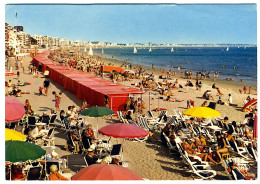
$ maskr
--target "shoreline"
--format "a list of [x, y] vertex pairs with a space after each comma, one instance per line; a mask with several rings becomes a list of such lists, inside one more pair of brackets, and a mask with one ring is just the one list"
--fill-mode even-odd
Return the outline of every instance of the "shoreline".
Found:
[[[253, 83], [234, 81], [230, 81], [223, 79], [216, 79], [216, 81], [213, 81], [213, 78], [209, 79], [203, 78], [205, 79], [201, 79], [202, 83], [208, 85], [208, 86], [212, 86], [214, 82], [219, 88], [222, 88], [230, 90], [230, 92], [239, 93], [239, 89], [241, 89], [245, 86], [249, 89], [250, 86], [252, 89], [252, 94], [250, 95], [257, 95], [257, 83]], [[157, 76], [161, 75], [166, 75], [167, 70], [164, 70], [164, 74], [163, 74], [160, 72], [160, 68], [156, 68], [155, 66], [155, 71], [153, 71], [152, 67], [147, 66], [143, 65], [135, 64], [131, 64], [132, 66], [132, 70], [134, 70], [134, 69], [137, 65], [142, 66], [142, 67], [146, 72], [151, 74], [152, 73]], [[97, 55], [93, 55], [96, 57], [100, 57], [105, 63], [106, 64], [111, 63], [115, 65], [116, 66], [120, 66], [124, 63], [126, 63], [127, 62], [117, 59], [111, 58], [107, 58], [103, 56]], [[174, 75], [170, 76], [174, 79], [183, 80], [189, 80], [182, 77], [181, 76], [181, 72], [179, 71], [172, 71], [176, 73], [176, 75]], [[196, 80], [193, 75], [193, 77], [191, 80], [191, 81], [195, 82]]]

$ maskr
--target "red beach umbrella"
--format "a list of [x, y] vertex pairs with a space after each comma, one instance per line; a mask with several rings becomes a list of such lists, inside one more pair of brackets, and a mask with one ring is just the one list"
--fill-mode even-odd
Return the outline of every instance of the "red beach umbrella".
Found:
[[257, 138], [257, 115], [255, 115], [254, 123], [253, 132], [253, 137], [256, 138]]
[[135, 174], [135, 173], [128, 169], [114, 164], [108, 164], [110, 165], [104, 164], [93, 164], [81, 170], [77, 173], [71, 177], [71, 180], [144, 180], [139, 176]]
[[144, 130], [144, 129], [132, 124], [118, 123], [114, 124], [111, 124], [101, 128], [101, 129], [98, 130], [98, 132], [107, 136], [110, 136], [116, 138], [135, 138], [146, 137], [149, 133], [148, 131]]
[[254, 100], [251, 100], [244, 105], [243, 110], [245, 113], [248, 109], [248, 108], [256, 104], [257, 103], [257, 99], [252, 99]]
[[5, 97], [5, 121], [7, 122], [11, 122], [21, 119], [25, 113], [24, 105], [20, 101], [15, 98], [9, 97]]

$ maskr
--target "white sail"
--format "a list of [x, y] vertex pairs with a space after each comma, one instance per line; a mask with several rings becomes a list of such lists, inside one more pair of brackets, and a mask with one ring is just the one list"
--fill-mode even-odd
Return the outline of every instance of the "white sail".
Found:
[[88, 55], [93, 56], [93, 51], [91, 46], [88, 53]]
[[102, 55], [104, 55], [104, 51], [102, 47]]
[[137, 50], [135, 46], [134, 49], [133, 53], [137, 53]]
[[171, 52], [174, 52], [173, 46], [171, 49]]
[[152, 50], [150, 46], [149, 52], [152, 52]]
[[227, 46], [226, 51], [229, 51], [229, 47], [228, 48]]

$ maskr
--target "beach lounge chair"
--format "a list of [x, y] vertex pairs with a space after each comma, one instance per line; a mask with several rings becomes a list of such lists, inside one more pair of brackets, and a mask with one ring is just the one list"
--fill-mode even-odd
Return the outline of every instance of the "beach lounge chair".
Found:
[[148, 111], [148, 115], [149, 115], [151, 119], [155, 119], [154, 115], [153, 115], [152, 111]]
[[46, 126], [50, 127], [49, 126], [50, 120], [50, 116], [46, 115], [44, 116], [42, 116], [42, 120], [41, 121], [42, 123], [46, 123]]
[[65, 116], [61, 115], [60, 114], [60, 119], [61, 127], [65, 129], [65, 125], [64, 120], [65, 120]]
[[171, 116], [171, 117], [168, 122], [170, 124], [175, 124], [176, 122], [176, 117], [175, 116]]
[[50, 119], [49, 125], [54, 125], [55, 129], [56, 128], [55, 123], [54, 123], [56, 119], [57, 115], [55, 114], [56, 115], [52, 115]]
[[103, 140], [97, 144], [97, 148], [101, 151], [99, 151], [100, 153], [100, 157], [103, 150], [107, 151], [107, 152], [111, 150], [112, 145], [109, 143], [111, 139], [111, 138], [110, 136], [107, 140]]
[[[67, 137], [68, 135], [67, 144], [68, 151], [72, 152], [74, 155], [75, 151], [75, 147], [76, 147], [74, 142], [71, 136], [71, 135], [68, 134]], [[83, 149], [83, 153], [85, 150], [85, 149]], [[82, 147], [84, 148], [84, 146]]]
[[[143, 116], [139, 116], [140, 119], [138, 120], [141, 121], [141, 125], [142, 125], [144, 129], [148, 130], [150, 132], [154, 132], [155, 130], [159, 130], [161, 129], [160, 124], [156, 123], [152, 124], [149, 125], [147, 121], [147, 118]], [[165, 125], [164, 122], [163, 125]]]
[[184, 116], [178, 109], [174, 109], [175, 114], [178, 119], [184, 121], [187, 119], [189, 119], [189, 117], [188, 116]]
[[246, 151], [247, 151], [249, 156], [255, 160], [257, 162], [258, 161], [257, 152], [254, 150], [252, 145], [250, 144], [249, 143], [246, 147]]
[[49, 146], [52, 145], [55, 149], [55, 144], [53, 134], [54, 136], [54, 128], [50, 128], [52, 129], [49, 129], [47, 136], [45, 136], [42, 138], [46, 143], [47, 141], [47, 145]]
[[174, 154], [177, 149], [177, 147], [172, 145], [172, 143], [170, 141], [169, 137], [166, 136], [164, 132], [162, 132], [163, 135], [166, 141], [168, 147], [171, 154]]
[[71, 128], [69, 124], [69, 122], [66, 118], [64, 119], [65, 131], [63, 135], [68, 132], [71, 131]]
[[161, 110], [161, 111], [157, 119], [157, 122], [160, 122], [163, 118], [166, 114], [167, 116], [167, 111], [165, 110]]
[[203, 160], [199, 157], [195, 155], [188, 155], [188, 153], [184, 150], [182, 146], [181, 146], [179, 141], [175, 139], [176, 145], [177, 148], [184, 162], [189, 165], [191, 164], [198, 168], [207, 169], [205, 168], [210, 168], [210, 166], [208, 162], [202, 161]]
[[218, 173], [214, 170], [211, 170], [203, 169], [203, 165], [196, 165], [192, 164], [189, 160], [187, 160], [189, 165], [192, 170], [193, 173], [205, 180], [215, 177], [217, 174]]
[[36, 120], [37, 119], [33, 116], [29, 116], [28, 119], [28, 126], [35, 126]]
[[217, 121], [218, 125], [220, 128], [224, 128], [222, 121], [218, 120]]
[[111, 157], [115, 157], [119, 159], [120, 161], [122, 158], [122, 153], [121, 155], [122, 149], [122, 144], [115, 144], [114, 146], [113, 144], [111, 151], [110, 150], [110, 155]]
[[189, 157], [187, 153], [182, 147], [179, 143], [176, 143], [176, 145], [179, 151], [180, 152], [183, 159], [189, 166], [192, 170], [190, 171], [192, 172], [198, 176], [203, 179], [209, 179], [216, 176], [216, 171], [212, 170], [208, 170], [205, 168], [210, 168], [208, 162], [200, 161], [201, 162], [195, 161], [197, 162], [193, 162], [189, 159], [192, 157]]
[[27, 175], [27, 180], [39, 180], [41, 178], [42, 170], [42, 166], [37, 166], [35, 167], [31, 167], [28, 172]]
[[86, 166], [88, 166], [88, 163], [85, 156], [83, 157], [85, 162]]
[[239, 153], [237, 154], [246, 159], [248, 159], [248, 156], [245, 156], [249, 153], [247, 152], [245, 147], [238, 147], [236, 142], [233, 141], [229, 141], [227, 138], [226, 140], [230, 146], [233, 150], [234, 152]]
[[117, 111], [118, 116], [120, 121], [124, 123], [126, 123], [124, 118], [123, 117], [122, 111]]

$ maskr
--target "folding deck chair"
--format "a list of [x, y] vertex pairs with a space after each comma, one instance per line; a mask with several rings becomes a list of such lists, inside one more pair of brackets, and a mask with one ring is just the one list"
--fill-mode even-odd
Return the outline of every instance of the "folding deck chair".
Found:
[[34, 167], [31, 167], [28, 172], [27, 175], [27, 180], [39, 180], [42, 174], [42, 166], [38, 166]]
[[246, 151], [247, 151], [249, 156], [255, 160], [257, 162], [258, 161], [257, 152], [256, 152], [251, 144], [247, 144], [249, 145], [246, 145]]
[[246, 159], [248, 159], [248, 157], [246, 156], [244, 156], [248, 154], [248, 152], [247, 152], [245, 147], [238, 147], [236, 142], [230, 141], [227, 139], [226, 139], [230, 146], [233, 150], [234, 152], [239, 153], [237, 154]]

